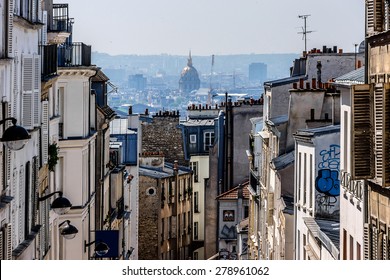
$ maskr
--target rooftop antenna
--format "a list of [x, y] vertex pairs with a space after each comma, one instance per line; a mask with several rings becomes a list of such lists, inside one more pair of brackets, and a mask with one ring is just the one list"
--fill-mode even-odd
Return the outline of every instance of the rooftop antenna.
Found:
[[303, 34], [303, 38], [305, 41], [305, 51], [307, 54], [307, 34], [314, 32], [312, 31], [308, 31], [307, 28], [307, 18], [312, 15], [299, 15], [298, 17], [303, 19], [304, 21], [304, 26], [302, 28], [302, 32], [298, 32], [298, 34]]
[[212, 91], [212, 80], [214, 65], [214, 61], [215, 57], [213, 53], [212, 58], [211, 64], [210, 79], [209, 86], [208, 99], [207, 103], [210, 105], [212, 105], [213, 100]]

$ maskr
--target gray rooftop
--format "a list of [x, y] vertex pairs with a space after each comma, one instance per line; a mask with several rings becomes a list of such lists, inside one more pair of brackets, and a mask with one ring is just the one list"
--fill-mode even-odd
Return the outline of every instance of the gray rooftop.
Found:
[[335, 79], [335, 83], [338, 84], [344, 84], [348, 85], [359, 84], [364, 84], [364, 77], [365, 73], [364, 71], [364, 67], [362, 67], [355, 70], [345, 74]]
[[294, 151], [287, 153], [282, 155], [275, 158], [271, 161], [271, 165], [274, 170], [281, 170], [293, 163], [294, 163], [295, 153]]
[[272, 125], [272, 124], [275, 125], [279, 125], [285, 123], [289, 122], [288, 121], [288, 115], [280, 115], [282, 116], [278, 116], [271, 118], [270, 118], [268, 122]]
[[301, 79], [307, 80], [307, 76], [305, 75], [300, 75], [302, 76], [297, 76], [284, 78], [276, 80], [270, 81], [265, 82], [264, 85], [265, 86], [273, 87], [278, 86], [286, 85], [291, 84], [295, 82], [297, 82]]
[[190, 119], [184, 122], [179, 123], [184, 126], [214, 126], [214, 119]]
[[310, 137], [322, 135], [327, 134], [335, 133], [340, 132], [340, 125], [329, 125], [331, 126], [326, 126], [322, 127], [307, 129], [301, 129], [297, 131], [296, 135], [299, 136], [303, 136]]

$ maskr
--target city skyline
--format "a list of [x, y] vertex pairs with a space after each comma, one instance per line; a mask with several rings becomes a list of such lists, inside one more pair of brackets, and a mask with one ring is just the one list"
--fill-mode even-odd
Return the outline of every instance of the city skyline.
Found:
[[[354, 52], [354, 46], [364, 40], [364, 1], [349, 0], [341, 1], [332, 0], [325, 2], [305, 0], [292, 1], [284, 0], [276, 2], [271, 1], [249, 0], [244, 2], [232, 0], [215, 0], [211, 1], [201, 0], [194, 2], [175, 0], [160, 1], [154, 0], [118, 0], [109, 5], [103, 5], [104, 1], [98, 0], [93, 1], [89, 0], [79, 1], [69, 0], [70, 17], [75, 18], [73, 37], [75, 41], [82, 41], [93, 46], [92, 50], [113, 55], [126, 54], [148, 55], [159, 54], [185, 55], [191, 50], [194, 55], [204, 56], [214, 54], [219, 55], [253, 53], [299, 53], [304, 50], [304, 41], [301, 33], [305, 22], [298, 15], [310, 15], [307, 19], [307, 31], [314, 31], [308, 34], [307, 48], [335, 45], [347, 52]], [[84, 13], [92, 4], [94, 8], [92, 13]], [[325, 12], [331, 7], [333, 12]]]

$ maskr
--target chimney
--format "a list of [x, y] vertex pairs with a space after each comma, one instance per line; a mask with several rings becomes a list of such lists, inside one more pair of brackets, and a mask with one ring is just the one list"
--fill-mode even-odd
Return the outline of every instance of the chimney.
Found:
[[317, 61], [317, 80], [320, 82], [322, 82], [321, 78], [322, 70], [322, 65], [321, 61]]
[[128, 109], [128, 115], [132, 115], [133, 113], [132, 106], [130, 105]]
[[301, 79], [299, 81], [299, 88], [302, 89], [303, 89], [304, 85], [304, 81], [305, 80]]
[[312, 78], [312, 89], [316, 89], [316, 78]]

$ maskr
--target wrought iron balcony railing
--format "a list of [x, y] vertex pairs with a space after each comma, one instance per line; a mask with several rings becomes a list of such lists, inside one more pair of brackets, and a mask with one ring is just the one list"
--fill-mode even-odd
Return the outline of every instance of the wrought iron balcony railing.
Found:
[[68, 67], [87, 66], [91, 66], [91, 46], [87, 45], [83, 43], [73, 43], [69, 45], [67, 44], [58, 46], [58, 67]]

